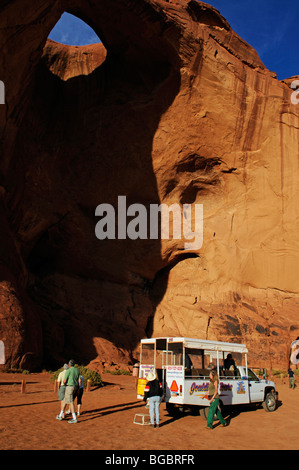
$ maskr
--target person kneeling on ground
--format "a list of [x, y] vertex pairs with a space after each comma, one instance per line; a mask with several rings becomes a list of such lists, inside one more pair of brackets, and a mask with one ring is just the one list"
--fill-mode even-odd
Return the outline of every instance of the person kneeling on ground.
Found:
[[151, 426], [155, 428], [155, 417], [156, 419], [156, 427], [159, 428], [160, 415], [159, 411], [163, 390], [161, 384], [157, 378], [157, 374], [151, 371], [146, 375], [147, 383], [144, 392], [144, 401], [149, 403], [149, 410]]

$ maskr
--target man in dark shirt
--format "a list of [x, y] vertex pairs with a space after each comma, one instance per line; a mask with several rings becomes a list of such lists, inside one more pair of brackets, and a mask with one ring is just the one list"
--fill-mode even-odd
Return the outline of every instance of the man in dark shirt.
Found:
[[146, 377], [147, 381], [144, 392], [144, 401], [148, 400], [151, 425], [153, 427], [155, 427], [155, 416], [156, 418], [156, 427], [159, 428], [159, 424], [160, 416], [159, 410], [161, 401], [161, 397], [163, 393], [163, 390], [161, 384], [157, 378], [157, 373], [150, 371]]
[[288, 371], [289, 383], [289, 388], [290, 388], [294, 389], [295, 387], [295, 376], [293, 371], [291, 367], [290, 367]]
[[224, 369], [230, 370], [231, 366], [232, 367], [234, 371], [235, 367], [235, 363], [234, 359], [233, 359], [231, 354], [230, 353], [226, 356], [228, 357], [224, 360]]

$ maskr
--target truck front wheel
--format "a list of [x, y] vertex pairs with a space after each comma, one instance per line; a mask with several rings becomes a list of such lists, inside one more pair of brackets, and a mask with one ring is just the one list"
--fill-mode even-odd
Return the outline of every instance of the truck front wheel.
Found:
[[277, 401], [275, 395], [271, 392], [270, 392], [266, 394], [264, 402], [263, 401], [262, 405], [265, 411], [270, 412], [272, 412], [276, 410], [277, 406]]

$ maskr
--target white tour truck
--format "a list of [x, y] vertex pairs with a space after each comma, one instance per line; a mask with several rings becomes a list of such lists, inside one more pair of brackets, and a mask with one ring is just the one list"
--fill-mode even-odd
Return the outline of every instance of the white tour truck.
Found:
[[[241, 344], [187, 338], [183, 337], [159, 337], [142, 339], [140, 347], [140, 357], [139, 376], [137, 388], [137, 398], [143, 399], [147, 373], [151, 370], [155, 370], [162, 385], [164, 392], [163, 398], [166, 403], [166, 408], [170, 415], [175, 415], [185, 407], [190, 409], [197, 407], [203, 417], [207, 417], [209, 402], [208, 398], [209, 376], [210, 371], [209, 366], [212, 362], [219, 376], [219, 386], [220, 406], [242, 405], [254, 403], [260, 403], [266, 411], [273, 411], [277, 408], [278, 396], [274, 382], [259, 378], [247, 365], [247, 349], [245, 345]], [[235, 365], [229, 365], [226, 361], [228, 353], [232, 355]]]

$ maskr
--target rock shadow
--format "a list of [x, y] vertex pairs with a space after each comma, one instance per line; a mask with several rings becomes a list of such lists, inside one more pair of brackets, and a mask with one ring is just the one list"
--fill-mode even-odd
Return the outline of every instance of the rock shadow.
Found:
[[[132, 8], [128, 13], [124, 2], [119, 2], [120, 16], [119, 25], [111, 20], [111, 3], [103, 2], [92, 10], [77, 8], [68, 11], [88, 22], [103, 40], [107, 51], [106, 60], [87, 73], [64, 80], [58, 74], [64, 68], [65, 46], [51, 42], [47, 42], [46, 52], [37, 64], [33, 81], [30, 86], [31, 99], [17, 135], [14, 158], [20, 184], [14, 203], [18, 208], [14, 229], [18, 237], [21, 254], [28, 273], [26, 290], [36, 306], [41, 319], [43, 334], [42, 364], [48, 367], [58, 367], [72, 356], [79, 363], [87, 363], [100, 356], [103, 364], [109, 361], [119, 363], [134, 360], [132, 353], [142, 336], [151, 335], [151, 322], [158, 299], [150, 296], [149, 292], [156, 274], [166, 263], [161, 257], [161, 244], [159, 239], [97, 239], [95, 233], [96, 222], [95, 209], [100, 204], [110, 204], [115, 210], [116, 232], [125, 213], [118, 207], [118, 196], [126, 196], [127, 207], [135, 203], [142, 204], [148, 211], [151, 204], [161, 204], [152, 159], [153, 141], [161, 118], [173, 101], [180, 88], [179, 58], [176, 48], [177, 37], [172, 38], [173, 44], [169, 43], [162, 18], [149, 5], [143, 4], [145, 17]], [[71, 58], [66, 66], [78, 69], [78, 60], [87, 53], [81, 48], [76, 59]], [[135, 218], [131, 216], [126, 219], [127, 224]], [[130, 21], [136, 28], [129, 29]]]

